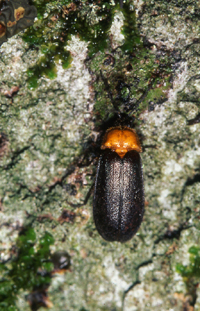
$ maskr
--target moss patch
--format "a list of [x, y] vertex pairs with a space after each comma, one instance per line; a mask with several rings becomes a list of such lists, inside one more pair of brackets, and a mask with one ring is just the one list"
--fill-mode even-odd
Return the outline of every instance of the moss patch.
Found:
[[4, 274], [1, 280], [0, 285], [0, 306], [1, 310], [18, 310], [16, 303], [17, 294], [19, 293], [20, 289], [31, 291], [48, 285], [50, 282], [50, 275], [48, 274], [52, 269], [52, 264], [50, 261], [50, 247], [54, 242], [52, 235], [46, 232], [43, 237], [41, 237], [36, 246], [36, 234], [33, 228], [27, 226], [19, 236], [17, 240], [16, 247], [13, 251], [16, 255], [13, 259], [5, 263], [1, 263], [0, 267]]

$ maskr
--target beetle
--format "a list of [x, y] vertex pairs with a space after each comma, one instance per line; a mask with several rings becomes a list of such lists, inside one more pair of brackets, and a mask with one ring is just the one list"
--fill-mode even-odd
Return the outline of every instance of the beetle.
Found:
[[137, 231], [141, 224], [144, 212], [144, 199], [143, 176], [141, 159], [139, 153], [142, 151], [139, 139], [134, 129], [124, 126], [116, 126], [118, 127], [108, 129], [105, 134], [101, 147], [102, 152], [99, 159], [97, 170], [94, 193], [93, 208], [93, 217], [98, 232], [106, 241], [114, 241], [125, 242], [131, 239]]

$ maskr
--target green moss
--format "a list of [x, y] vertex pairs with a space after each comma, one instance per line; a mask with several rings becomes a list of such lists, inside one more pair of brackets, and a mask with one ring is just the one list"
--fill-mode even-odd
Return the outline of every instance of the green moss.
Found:
[[60, 58], [63, 68], [68, 68], [70, 64], [70, 54], [65, 50], [68, 40], [70, 40], [72, 35], [78, 35], [80, 39], [88, 42], [88, 53], [90, 57], [99, 51], [103, 51], [107, 47], [108, 33], [113, 20], [114, 11], [119, 5], [114, 5], [109, 1], [100, 2], [92, 1], [87, 2], [83, 1], [76, 1], [72, 2], [67, 0], [63, 1], [38, 1], [40, 0], [34, 2], [38, 12], [38, 21], [35, 22], [34, 26], [27, 30], [23, 37], [24, 40], [30, 44], [32, 48], [39, 49], [44, 55], [32, 69], [35, 78], [29, 77], [28, 82], [31, 89], [37, 87], [36, 79], [43, 75], [53, 78], [56, 78], [55, 64]]
[[[167, 51], [159, 55], [155, 52], [151, 50], [151, 46], [144, 46], [136, 26], [136, 20], [134, 8], [130, 1], [125, 2], [122, 9], [119, 6], [119, 1], [112, 2], [108, 1], [99, 2], [95, 1], [47, 1], [35, 1], [38, 12], [38, 21], [26, 33], [23, 38], [32, 48], [37, 49], [43, 54], [33, 68], [28, 69], [28, 84], [30, 89], [35, 89], [38, 85], [38, 78], [44, 75], [51, 79], [55, 78], [57, 74], [55, 64], [60, 60], [64, 69], [69, 68], [71, 61], [70, 53], [66, 50], [66, 46], [72, 35], [78, 35], [80, 39], [88, 42], [88, 54], [91, 58], [89, 64], [92, 71], [98, 76], [104, 75], [108, 81], [108, 87], [105, 88], [104, 84], [101, 79], [97, 79], [94, 87], [96, 94], [96, 103], [95, 108], [97, 119], [103, 120], [109, 116], [112, 110], [112, 102], [111, 97], [115, 103], [116, 110], [131, 111], [137, 116], [142, 111], [147, 108], [150, 102], [161, 102], [166, 100], [167, 96], [167, 91], [171, 86], [170, 78], [171, 76], [171, 65], [174, 61]], [[113, 51], [109, 31], [115, 14], [117, 10], [121, 10], [124, 17], [124, 24], [122, 28], [122, 32], [124, 36], [124, 42], [120, 49]], [[105, 51], [115, 57], [115, 64], [109, 65], [104, 64], [106, 56]], [[119, 108], [122, 104], [125, 108]]]
[[114, 65], [112, 66], [105, 64], [105, 60], [98, 55], [90, 62], [90, 68], [98, 76], [97, 81], [93, 85], [95, 90], [96, 96], [95, 108], [96, 114], [102, 120], [108, 117], [111, 112], [113, 105], [117, 111], [134, 113], [137, 118], [139, 114], [148, 107], [149, 103], [163, 103], [167, 98], [167, 92], [171, 87], [171, 64], [173, 63], [173, 59], [165, 53], [158, 59], [157, 55], [141, 43], [139, 46], [133, 48], [132, 53], [124, 53], [119, 49], [112, 54], [114, 61]]
[[188, 251], [190, 255], [190, 264], [186, 266], [179, 263], [176, 267], [177, 272], [184, 278], [185, 282], [191, 281], [189, 280], [192, 278], [199, 278], [200, 276], [200, 248], [197, 246], [191, 246]]
[[141, 42], [140, 38], [136, 25], [136, 20], [134, 8], [131, 8], [129, 3], [127, 1], [123, 6], [123, 13], [125, 18], [124, 25], [122, 28], [122, 34], [124, 35], [125, 39], [125, 41], [122, 47], [122, 49], [125, 53], [130, 52], [132, 52], [135, 47], [137, 46], [141, 46]]
[[117, 112], [121, 111], [138, 117], [141, 112], [146, 109], [150, 103], [160, 104], [166, 100], [168, 91], [171, 87], [171, 81], [172, 65], [174, 62], [173, 56], [165, 49], [161, 53], [153, 46], [149, 43], [143, 42], [139, 35], [136, 25], [136, 21], [134, 9], [128, 1], [124, 5], [122, 10], [124, 17], [124, 25], [122, 28], [122, 32], [125, 36], [123, 45], [119, 48], [115, 50], [108, 46], [107, 53], [98, 53], [93, 57], [89, 63], [90, 69], [96, 76], [96, 81], [93, 85], [96, 95], [95, 110], [97, 119], [103, 120], [108, 119], [113, 110], [113, 106]]
[[17, 257], [14, 259], [0, 265], [0, 268], [4, 273], [0, 283], [0, 307], [1, 311], [10, 309], [9, 310], [19, 310], [16, 306], [16, 298], [18, 293], [20, 289], [31, 291], [37, 288], [40, 288], [44, 285], [50, 283], [50, 277], [47, 272], [43, 274], [38, 273], [40, 270], [48, 272], [52, 271], [52, 264], [50, 261], [50, 247], [54, 242], [53, 237], [47, 232], [40, 239], [36, 247], [37, 238], [33, 228], [27, 226], [19, 236], [16, 243], [17, 247]]
[[185, 283], [187, 292], [186, 294], [190, 296], [191, 297], [190, 302], [191, 305], [194, 306], [197, 296], [196, 289], [197, 291], [197, 284], [199, 284], [200, 272], [200, 247], [196, 246], [191, 246], [188, 251], [190, 255], [190, 263], [187, 265], [183, 265], [180, 263], [176, 265], [176, 271], [182, 276]]

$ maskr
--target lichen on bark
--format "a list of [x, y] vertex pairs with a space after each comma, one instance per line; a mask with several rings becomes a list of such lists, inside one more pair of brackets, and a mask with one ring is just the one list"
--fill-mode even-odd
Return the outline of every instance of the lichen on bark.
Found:
[[[174, 309], [174, 311], [198, 309], [200, 304], [198, 287], [193, 287], [194, 291], [189, 291], [184, 279], [177, 268], [177, 264], [186, 267], [190, 265], [189, 250], [199, 244], [199, 185], [200, 153], [199, 95], [200, 89], [199, 62], [199, 18], [198, 3], [187, 1], [132, 1], [125, 3], [123, 9], [107, 0], [108, 7], [112, 5], [113, 19], [115, 25], [106, 37], [106, 46], [88, 59], [87, 52], [88, 42], [74, 36], [63, 46], [71, 55], [71, 67], [65, 69], [59, 61], [55, 63], [57, 76], [52, 80], [43, 75], [38, 78], [35, 89], [30, 89], [28, 69], [40, 62], [44, 50], [23, 41], [20, 33], [1, 46], [0, 133], [0, 195], [1, 261], [1, 276], [7, 283], [11, 281], [7, 273], [14, 261], [20, 258], [19, 246], [17, 242], [25, 227], [35, 233], [34, 254], [40, 249], [40, 242], [47, 232], [55, 242], [49, 246], [51, 254], [59, 250], [66, 250], [71, 259], [71, 267], [64, 275], [51, 278], [47, 293], [53, 305], [52, 310], [110, 310], [137, 311]], [[96, 231], [92, 218], [92, 196], [83, 204], [92, 185], [95, 173], [99, 129], [117, 110], [135, 118], [136, 129], [142, 139], [143, 151], [142, 156], [144, 177], [146, 208], [143, 222], [136, 236], [129, 243], [122, 244], [103, 241]], [[16, 293], [14, 310], [28, 310], [28, 302], [24, 297], [32, 291], [21, 290]], [[127, 16], [131, 16], [132, 52], [123, 49], [126, 37], [122, 24], [127, 26]], [[93, 24], [98, 4], [89, 3], [87, 18]], [[39, 8], [42, 18], [52, 18], [51, 11], [55, 6], [54, 2], [48, 4], [43, 11]], [[119, 28], [120, 38], [116, 46], [116, 24]]]

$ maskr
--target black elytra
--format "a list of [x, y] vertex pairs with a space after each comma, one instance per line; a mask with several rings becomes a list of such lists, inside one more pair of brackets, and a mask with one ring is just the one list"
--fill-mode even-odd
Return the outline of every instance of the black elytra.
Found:
[[144, 199], [143, 176], [141, 159], [139, 153], [134, 150], [128, 151], [122, 159], [116, 152], [108, 149], [102, 151], [99, 159], [96, 177], [93, 206], [93, 216], [96, 227], [100, 235], [107, 241], [114, 241], [125, 242], [131, 239], [137, 231], [141, 224], [144, 212]]

